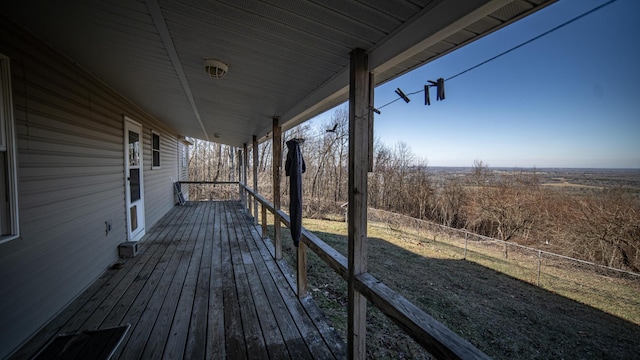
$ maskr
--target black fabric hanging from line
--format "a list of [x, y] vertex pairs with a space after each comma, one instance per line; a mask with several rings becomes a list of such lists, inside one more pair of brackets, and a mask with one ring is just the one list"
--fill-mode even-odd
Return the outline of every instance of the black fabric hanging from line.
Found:
[[300, 150], [298, 139], [293, 139], [286, 142], [288, 150], [285, 167], [286, 176], [290, 176], [290, 203], [289, 207], [290, 223], [290, 229], [292, 238], [295, 246], [297, 247], [301, 238], [302, 218], [302, 175], [306, 170], [306, 166]]

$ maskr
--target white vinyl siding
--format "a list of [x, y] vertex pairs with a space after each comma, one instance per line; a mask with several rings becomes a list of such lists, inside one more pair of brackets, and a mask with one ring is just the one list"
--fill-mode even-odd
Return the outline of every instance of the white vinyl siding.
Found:
[[[0, 358], [6, 357], [88, 286], [118, 259], [117, 247], [126, 237], [123, 125], [122, 115], [138, 119], [143, 127], [143, 144], [152, 143], [150, 128], [160, 135], [161, 169], [145, 172], [144, 183], [146, 215], [146, 225], [149, 229], [174, 206], [172, 180], [179, 177], [178, 146], [180, 142], [177, 134], [64, 57], [10, 22], [0, 22], [0, 52], [11, 59], [11, 92], [15, 127], [20, 236], [17, 240], [0, 243], [0, 337]], [[143, 164], [152, 164], [151, 146], [144, 146]], [[105, 232], [106, 223], [111, 223], [111, 231]]]

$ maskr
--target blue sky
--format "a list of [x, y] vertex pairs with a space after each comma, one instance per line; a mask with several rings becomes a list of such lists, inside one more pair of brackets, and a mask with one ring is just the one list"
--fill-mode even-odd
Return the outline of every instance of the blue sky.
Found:
[[[640, 168], [640, 21], [636, 18], [640, 12], [640, 0], [619, 0], [548, 35], [445, 83], [446, 100], [435, 102], [435, 89], [431, 88], [431, 106], [424, 106], [423, 92], [412, 96], [410, 103], [398, 101], [381, 109], [382, 114], [375, 116], [375, 136], [390, 147], [402, 141], [409, 145], [416, 156], [427, 160], [430, 166], [471, 166], [476, 158], [494, 167], [561, 167]], [[397, 98], [394, 91], [398, 86], [406, 93], [419, 91], [428, 80], [448, 78], [606, 2], [602, 0], [562, 0], [526, 18], [386, 84], [375, 88], [376, 108]], [[332, 115], [330, 110], [318, 118], [324, 122]]]

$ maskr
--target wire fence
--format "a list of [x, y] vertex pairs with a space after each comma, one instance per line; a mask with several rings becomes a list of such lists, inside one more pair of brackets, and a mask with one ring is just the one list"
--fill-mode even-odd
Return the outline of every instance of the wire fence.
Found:
[[565, 256], [480, 235], [391, 212], [369, 208], [368, 213], [368, 221], [380, 224], [390, 233], [396, 232], [429, 246], [441, 256], [457, 259], [472, 261], [521, 280], [600, 309], [640, 325], [640, 274]]

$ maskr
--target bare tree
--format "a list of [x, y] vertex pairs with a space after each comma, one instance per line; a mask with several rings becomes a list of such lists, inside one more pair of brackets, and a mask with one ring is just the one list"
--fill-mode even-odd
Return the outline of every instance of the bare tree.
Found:
[[474, 159], [472, 167], [472, 171], [473, 177], [477, 185], [483, 184], [486, 180], [487, 181], [491, 174], [491, 171], [488, 164], [479, 159]]
[[[536, 203], [535, 190], [532, 186], [532, 182], [528, 179], [526, 174], [504, 174], [491, 183], [485, 183], [475, 190], [475, 218], [472, 223], [481, 233], [494, 237], [506, 242], [511, 240], [518, 235], [524, 235], [534, 225], [536, 218]], [[505, 242], [504, 256], [508, 258], [508, 248]]]
[[619, 267], [629, 269], [633, 271], [640, 271], [638, 260], [640, 249], [640, 214], [638, 210], [637, 201], [627, 192], [622, 189], [610, 189], [591, 196], [582, 197], [577, 203], [581, 216], [580, 226], [573, 229], [577, 234], [581, 235], [583, 243], [582, 249], [588, 253], [582, 255], [590, 258], [595, 261], [611, 267]]
[[412, 180], [410, 188], [414, 190], [408, 193], [408, 199], [413, 199], [412, 216], [421, 219], [425, 219], [433, 212], [432, 208], [434, 201], [434, 189], [432, 183], [431, 175], [428, 169], [428, 162], [425, 158], [416, 162], [412, 176]]
[[464, 210], [466, 203], [468, 200], [468, 196], [463, 183], [458, 180], [454, 179], [444, 183], [437, 191], [435, 202], [433, 209], [434, 219], [447, 226], [459, 228], [464, 227], [466, 224]]

